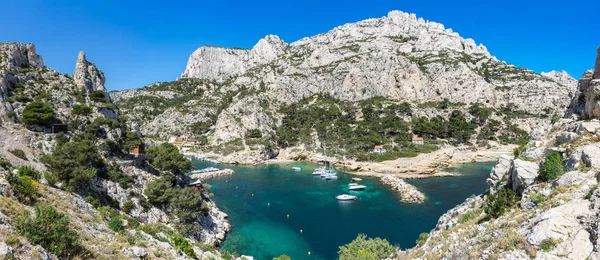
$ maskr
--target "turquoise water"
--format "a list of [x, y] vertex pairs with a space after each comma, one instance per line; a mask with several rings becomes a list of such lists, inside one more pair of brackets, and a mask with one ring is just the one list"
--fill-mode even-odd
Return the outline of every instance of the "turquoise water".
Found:
[[[348, 192], [347, 185], [354, 176], [338, 173], [338, 180], [328, 181], [311, 175], [312, 171], [317, 166], [295, 163], [290, 165], [275, 164], [252, 167], [221, 165], [215, 167], [235, 169], [236, 174], [207, 180], [212, 186], [213, 198], [219, 207], [229, 215], [232, 231], [222, 245], [222, 249], [240, 254], [251, 255], [260, 260], [269, 259], [285, 254], [295, 260], [308, 259], [336, 259], [338, 247], [351, 241], [361, 232], [370, 237], [381, 237], [402, 248], [413, 247], [416, 239], [421, 232], [427, 232], [433, 228], [441, 215], [471, 195], [482, 193], [486, 188], [485, 180], [494, 163], [477, 163], [465, 164], [449, 170], [464, 173], [461, 177], [434, 178], [408, 181], [427, 195], [428, 199], [422, 204], [408, 204], [400, 202], [398, 196], [392, 192], [377, 179], [364, 177], [362, 184], [368, 185], [366, 191]], [[359, 200], [348, 202], [339, 202], [334, 197], [343, 193], [358, 195]], [[214, 165], [194, 160], [194, 167], [201, 168]], [[300, 172], [292, 171], [290, 166], [300, 166], [304, 169]]]

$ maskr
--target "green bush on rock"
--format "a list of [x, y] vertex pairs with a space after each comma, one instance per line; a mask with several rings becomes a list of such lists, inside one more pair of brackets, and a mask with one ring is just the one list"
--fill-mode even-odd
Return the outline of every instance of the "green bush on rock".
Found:
[[165, 171], [169, 171], [176, 175], [182, 175], [186, 171], [190, 170], [192, 166], [190, 161], [183, 156], [176, 147], [171, 144], [167, 143], [163, 143], [158, 146], [154, 146], [148, 149], [146, 156], [150, 164], [158, 169]]
[[22, 115], [22, 120], [26, 125], [31, 126], [36, 125], [49, 127], [52, 123], [54, 119], [54, 109], [52, 105], [48, 103], [41, 101], [34, 101], [25, 106]]
[[388, 258], [395, 250], [395, 247], [390, 244], [387, 240], [378, 238], [372, 239], [371, 238], [367, 239], [366, 235], [360, 233], [357, 238], [350, 243], [339, 248], [339, 259], [342, 260], [375, 260]]
[[488, 194], [485, 199], [484, 206], [484, 211], [489, 217], [496, 218], [502, 215], [509, 209], [515, 206], [518, 200], [518, 197], [514, 191], [510, 189], [499, 189], [496, 193], [492, 194]]
[[37, 204], [35, 207], [35, 217], [30, 217], [28, 211], [24, 212], [24, 215], [17, 217], [15, 221], [15, 226], [17, 230], [33, 244], [40, 245], [57, 256], [64, 258], [73, 257], [80, 250], [78, 242], [78, 234], [69, 227], [68, 215], [59, 212], [52, 206], [48, 204]]
[[565, 171], [565, 167], [562, 163], [562, 156], [557, 152], [552, 152], [546, 156], [544, 162], [539, 170], [539, 174], [538, 179], [542, 181], [547, 181], [555, 179], [563, 175]]
[[97, 169], [103, 167], [103, 162], [93, 142], [89, 140], [85, 140], [73, 141], [56, 145], [52, 154], [43, 156], [42, 161], [59, 180], [63, 181], [69, 188], [76, 188], [80, 185], [88, 183], [91, 178], [95, 176]]

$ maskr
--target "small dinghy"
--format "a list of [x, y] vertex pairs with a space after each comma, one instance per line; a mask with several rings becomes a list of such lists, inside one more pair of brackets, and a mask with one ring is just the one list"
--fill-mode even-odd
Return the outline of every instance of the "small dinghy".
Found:
[[351, 185], [350, 187], [349, 185], [349, 190], [354, 191], [363, 190], [367, 187], [364, 185]]
[[295, 171], [300, 171], [303, 169], [300, 167], [292, 167], [292, 170]]
[[363, 180], [360, 178], [352, 178], [352, 181], [355, 182], [360, 182]]
[[345, 201], [354, 200], [358, 197], [355, 196], [346, 194], [344, 194], [336, 196], [336, 199], [341, 201]]

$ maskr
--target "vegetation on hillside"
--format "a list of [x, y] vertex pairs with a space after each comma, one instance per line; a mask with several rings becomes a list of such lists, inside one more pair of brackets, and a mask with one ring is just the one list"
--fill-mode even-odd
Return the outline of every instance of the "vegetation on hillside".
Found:
[[359, 234], [357, 238], [350, 243], [339, 248], [339, 260], [372, 260], [385, 259], [390, 257], [395, 250], [395, 247], [390, 244], [387, 240], [378, 238], [368, 238], [363, 234]]

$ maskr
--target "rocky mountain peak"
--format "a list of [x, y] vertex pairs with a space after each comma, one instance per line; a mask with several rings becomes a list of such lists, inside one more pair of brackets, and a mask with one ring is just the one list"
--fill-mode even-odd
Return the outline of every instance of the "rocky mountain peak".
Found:
[[287, 43], [286, 43], [277, 36], [275, 35], [269, 35], [264, 38], [258, 41], [258, 42], [252, 49], [250, 53], [251, 57], [255, 63], [266, 63], [271, 61], [284, 54], [287, 47]]
[[[76, 85], [79, 89], [83, 89], [87, 95], [94, 91], [99, 90], [106, 92], [106, 89], [104, 85], [105, 81], [105, 77], [103, 72], [97, 68], [95, 64], [87, 60], [85, 52], [79, 51], [78, 57], [75, 68], [74, 77], [73, 77]], [[107, 102], [110, 102], [108, 94], [107, 96], [106, 94]]]
[[555, 81], [563, 85], [567, 86], [574, 85], [576, 84], [576, 80], [567, 72], [563, 70], [564, 71], [560, 71], [542, 72], [541, 75], [545, 77]]
[[2, 63], [7, 65], [12, 66], [23, 68], [36, 68], [40, 69], [44, 67], [44, 63], [42, 57], [37, 54], [36, 50], [35, 45], [31, 43], [27, 44], [19, 43], [9, 43], [5, 43], [1, 44], [0, 48], [4, 54], [7, 60], [2, 60]]

